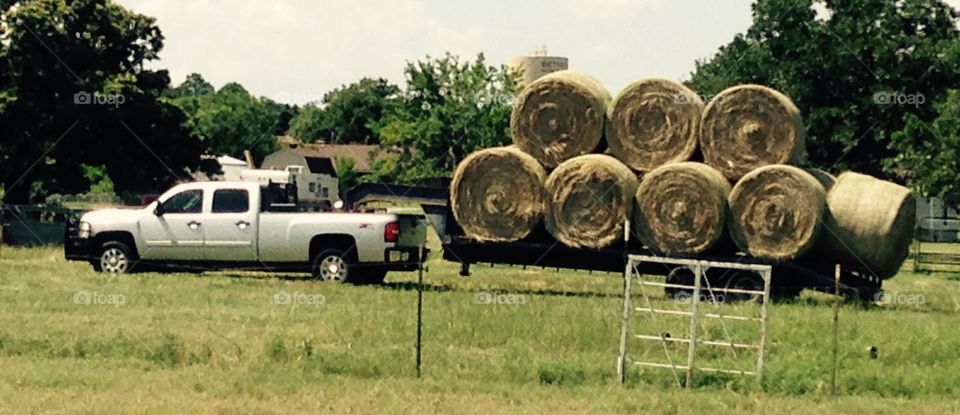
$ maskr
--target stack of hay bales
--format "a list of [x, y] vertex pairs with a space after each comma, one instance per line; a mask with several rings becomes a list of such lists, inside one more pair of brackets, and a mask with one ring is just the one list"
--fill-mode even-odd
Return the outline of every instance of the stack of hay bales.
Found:
[[572, 71], [560, 71], [531, 82], [519, 95], [509, 122], [513, 146], [481, 150], [467, 157], [456, 169], [451, 187], [451, 208], [468, 237], [483, 241], [517, 241], [530, 235], [541, 223], [554, 238], [569, 247], [599, 249], [609, 247], [621, 238], [628, 218], [638, 239], [654, 252], [669, 255], [693, 255], [732, 246], [748, 255], [772, 260], [817, 259], [859, 264], [882, 278], [893, 276], [904, 259], [912, 236], [915, 213], [913, 193], [904, 187], [857, 173], [845, 173], [836, 178], [826, 171], [796, 167], [803, 162], [805, 133], [799, 110], [785, 94], [760, 85], [739, 85], [723, 91], [705, 104], [693, 90], [677, 82], [656, 78], [642, 79], [630, 84], [613, 99], [600, 82], [588, 75]]

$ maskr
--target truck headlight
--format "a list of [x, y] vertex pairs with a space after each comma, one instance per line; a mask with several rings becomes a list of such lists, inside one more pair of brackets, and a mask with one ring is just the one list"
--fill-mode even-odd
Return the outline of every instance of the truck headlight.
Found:
[[81, 238], [89, 238], [91, 235], [91, 227], [90, 223], [86, 222], [80, 222], [78, 230], [78, 237]]

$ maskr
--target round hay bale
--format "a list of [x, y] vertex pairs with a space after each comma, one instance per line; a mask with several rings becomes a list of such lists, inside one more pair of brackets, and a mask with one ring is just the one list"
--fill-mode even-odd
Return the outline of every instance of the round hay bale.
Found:
[[546, 196], [543, 185], [547, 175], [544, 169], [534, 158], [512, 146], [485, 149], [470, 154], [456, 167], [451, 185], [451, 203], [454, 216], [463, 229], [466, 236], [480, 241], [512, 241], [524, 238], [532, 231], [542, 218], [546, 210]]
[[755, 257], [779, 260], [795, 259], [807, 252], [814, 246], [821, 229], [826, 197], [824, 187], [814, 176], [800, 168], [784, 165], [772, 165], [759, 168], [747, 174], [733, 187], [729, 198], [730, 218], [728, 225], [731, 238], [742, 251]]
[[727, 199], [732, 187], [718, 170], [701, 163], [684, 162], [664, 165], [643, 176], [636, 193], [636, 201], [633, 217], [633, 226], [642, 242], [657, 253], [669, 255], [678, 254], [697, 254], [708, 250], [724, 235], [727, 210]]
[[913, 239], [916, 220], [916, 202], [914, 193], [908, 188], [859, 173], [847, 172], [837, 177], [835, 184], [828, 194], [827, 203], [829, 215], [826, 221], [827, 229], [824, 245], [850, 263], [865, 266], [879, 278], [889, 278], [895, 275], [906, 258]]
[[599, 154], [591, 154], [573, 158], [561, 164], [548, 177], [545, 185], [548, 195], [548, 205], [545, 223], [547, 231], [566, 246], [578, 248], [593, 248], [597, 249], [609, 246], [622, 237], [624, 222], [630, 218], [633, 206], [633, 200], [638, 184], [636, 175], [627, 167], [613, 157]]
[[735, 181], [754, 169], [765, 165], [798, 163], [803, 157], [805, 134], [802, 119], [798, 109], [788, 97], [770, 88], [758, 85], [741, 85], [724, 90], [710, 101], [704, 110], [701, 122], [700, 143], [705, 163], [719, 169], [730, 181]]
[[529, 84], [520, 94], [514, 106], [510, 121], [510, 130], [513, 141], [520, 149], [531, 155], [547, 168], [553, 168], [569, 158], [589, 153], [598, 148], [602, 141], [607, 104], [612, 100], [609, 93], [594, 77], [578, 72], [566, 70], [552, 73]]
[[704, 105], [699, 96], [693, 91], [681, 84], [671, 80], [651, 78], [633, 82], [617, 95], [610, 107], [606, 127], [606, 140], [611, 153], [634, 170], [645, 172], [650, 171], [664, 164], [689, 160], [695, 152], [698, 144], [700, 118]]

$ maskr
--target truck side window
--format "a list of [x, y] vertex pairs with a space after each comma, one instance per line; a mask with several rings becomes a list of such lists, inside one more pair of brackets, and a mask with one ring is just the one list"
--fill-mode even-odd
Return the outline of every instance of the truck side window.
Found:
[[249, 201], [248, 192], [243, 189], [222, 189], [214, 191], [213, 197], [212, 213], [241, 213], [249, 211]]
[[316, 183], [309, 183], [309, 192], [311, 193], [315, 193], [316, 189]]
[[192, 190], [186, 190], [176, 194], [163, 202], [163, 211], [170, 214], [187, 213], [200, 213], [202, 208], [203, 192], [199, 189], [194, 189]]

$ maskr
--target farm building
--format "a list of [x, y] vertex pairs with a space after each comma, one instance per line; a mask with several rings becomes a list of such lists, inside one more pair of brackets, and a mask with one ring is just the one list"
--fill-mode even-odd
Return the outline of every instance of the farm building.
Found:
[[302, 166], [309, 169], [310, 173], [336, 175], [334, 168], [336, 159], [347, 157], [352, 158], [354, 162], [354, 170], [360, 174], [371, 173], [372, 152], [377, 147], [373, 145], [341, 144], [328, 144], [320, 142], [315, 144], [309, 144], [291, 145], [267, 156], [261, 164], [261, 169], [273, 169], [282, 170], [293, 165]]

